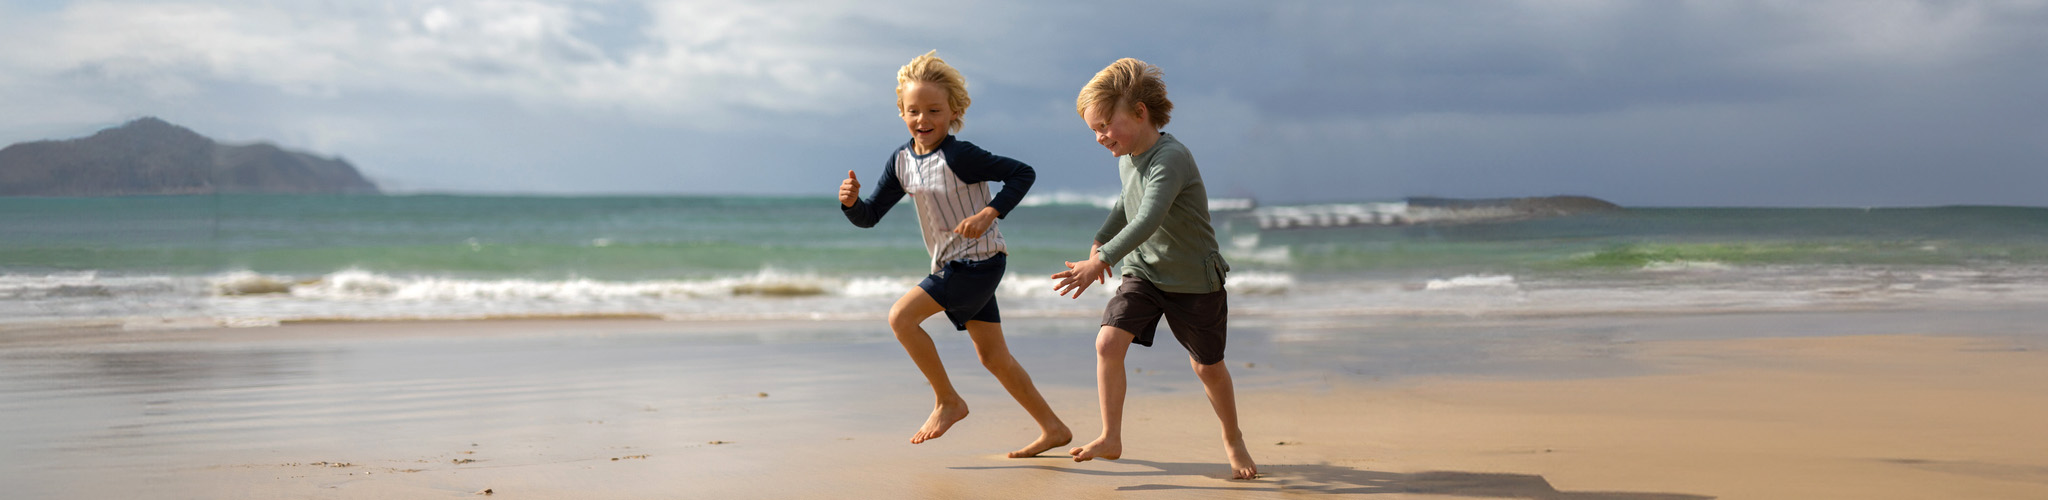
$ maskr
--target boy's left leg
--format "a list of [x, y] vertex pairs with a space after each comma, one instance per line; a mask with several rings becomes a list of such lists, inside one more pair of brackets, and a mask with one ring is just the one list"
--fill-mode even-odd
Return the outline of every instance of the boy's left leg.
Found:
[[934, 409], [928, 419], [909, 441], [914, 445], [940, 437], [955, 423], [968, 415], [967, 405], [950, 381], [933, 341], [920, 325], [923, 320], [944, 310], [924, 289], [914, 287], [904, 294], [891, 309], [888, 320], [899, 342], [933, 388], [935, 397]]
[[1041, 428], [1041, 437], [1022, 448], [1007, 455], [1011, 458], [1034, 457], [1047, 450], [1068, 444], [1072, 437], [1070, 429], [1058, 418], [1032, 382], [1029, 375], [1008, 349], [1001, 328], [1001, 324], [983, 321], [967, 321], [966, 326], [973, 341], [980, 361], [1001, 383], [1004, 387], [1024, 408]]
[[1222, 427], [1222, 437], [1234, 479], [1254, 479], [1257, 475], [1257, 469], [1245, 444], [1239, 425], [1232, 378], [1224, 361], [1228, 326], [1228, 291], [1194, 294], [1161, 293], [1167, 303], [1165, 317], [1176, 337], [1190, 352], [1190, 365], [1200, 380]]
[[1233, 473], [1233, 479], [1253, 479], [1258, 475], [1257, 468], [1250, 455], [1238, 424], [1233, 382], [1226, 365], [1220, 361], [1207, 365], [1202, 364], [1194, 358], [1190, 357], [1191, 366], [1203, 384], [1206, 393], [1221, 423], [1223, 440]]

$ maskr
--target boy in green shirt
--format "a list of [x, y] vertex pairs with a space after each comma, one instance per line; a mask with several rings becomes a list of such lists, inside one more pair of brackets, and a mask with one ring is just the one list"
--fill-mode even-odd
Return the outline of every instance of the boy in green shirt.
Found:
[[1076, 461], [1121, 458], [1122, 411], [1127, 385], [1123, 361], [1131, 344], [1151, 345], [1159, 320], [1164, 317], [1179, 342], [1190, 352], [1190, 362], [1222, 423], [1222, 436], [1234, 479], [1253, 479], [1258, 473], [1239, 430], [1232, 380], [1223, 360], [1228, 312], [1224, 280], [1228, 266], [1221, 256], [1207, 209], [1207, 195], [1202, 179], [1189, 150], [1161, 128], [1168, 123], [1171, 105], [1158, 67], [1126, 57], [1103, 69], [1081, 90], [1076, 109], [1104, 147], [1117, 157], [1123, 189], [1105, 224], [1097, 233], [1088, 260], [1065, 263], [1069, 270], [1054, 274], [1056, 292], [1078, 298], [1091, 282], [1104, 282], [1114, 262], [1122, 261], [1122, 282], [1106, 308], [1097, 341], [1099, 393], [1104, 430], [1097, 440], [1069, 451]]

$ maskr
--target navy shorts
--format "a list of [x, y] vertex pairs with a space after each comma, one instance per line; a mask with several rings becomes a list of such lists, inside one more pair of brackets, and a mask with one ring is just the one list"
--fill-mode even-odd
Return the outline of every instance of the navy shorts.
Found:
[[931, 274], [918, 285], [943, 308], [948, 319], [958, 330], [965, 331], [967, 321], [980, 321], [1000, 324], [999, 310], [994, 296], [1006, 271], [1006, 255], [999, 253], [985, 260], [972, 260], [962, 259], [946, 262], [937, 273]]

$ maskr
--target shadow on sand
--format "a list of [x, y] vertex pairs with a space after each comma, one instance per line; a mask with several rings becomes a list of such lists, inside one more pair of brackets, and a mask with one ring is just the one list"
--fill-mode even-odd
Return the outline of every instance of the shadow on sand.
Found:
[[[1225, 486], [1195, 486], [1168, 484], [1139, 484], [1117, 487], [1117, 491], [1183, 490], [1262, 491], [1307, 494], [1357, 495], [1394, 493], [1440, 495], [1459, 497], [1553, 500], [1711, 500], [1712, 496], [1670, 493], [1560, 491], [1551, 486], [1541, 475], [1436, 471], [1413, 473], [1380, 472], [1328, 465], [1262, 465], [1261, 478], [1250, 481], [1234, 481]], [[1034, 469], [1094, 476], [1138, 478], [1170, 476], [1191, 476], [1217, 478], [1224, 467], [1217, 463], [1174, 463], [1121, 459], [1114, 463], [1138, 465], [1155, 469], [1150, 471], [1104, 471], [1045, 465], [951, 467], [958, 470]]]

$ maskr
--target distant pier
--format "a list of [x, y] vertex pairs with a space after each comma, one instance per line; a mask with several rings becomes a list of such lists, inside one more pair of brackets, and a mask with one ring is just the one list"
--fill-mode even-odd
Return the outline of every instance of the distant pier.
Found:
[[1413, 198], [1399, 202], [1260, 207], [1249, 210], [1248, 216], [1256, 221], [1260, 229], [1326, 228], [1360, 226], [1396, 226], [1438, 223], [1471, 223], [1519, 220], [1617, 210], [1619, 206], [1597, 199], [1579, 196], [1554, 196], [1548, 197], [1470, 200], [1439, 198]]

